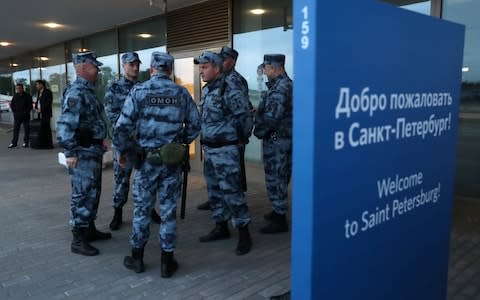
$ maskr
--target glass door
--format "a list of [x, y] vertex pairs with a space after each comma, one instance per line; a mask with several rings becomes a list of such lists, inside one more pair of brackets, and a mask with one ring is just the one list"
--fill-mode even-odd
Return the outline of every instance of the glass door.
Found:
[[[219, 52], [223, 45], [214, 46], [210, 46], [203, 49], [191, 49], [179, 51], [173, 51], [170, 53], [174, 58], [174, 79], [176, 83], [187, 88], [198, 107], [201, 97], [201, 90], [205, 83], [201, 81], [198, 68], [194, 63], [194, 58], [197, 58], [203, 51], [207, 50], [217, 52]], [[199, 138], [190, 145], [190, 159], [192, 170], [202, 170], [203, 152], [202, 154]]]
[[[198, 101], [195, 96], [195, 77], [193, 57], [187, 57], [175, 59], [174, 64], [174, 79], [176, 83], [186, 88], [196, 103], [198, 104]], [[195, 141], [190, 144], [189, 152], [190, 160], [195, 162], [196, 156], [197, 141]]]
[[[195, 55], [196, 53], [191, 52], [189, 53], [172, 53], [175, 59], [174, 64], [174, 81], [178, 84], [186, 88], [189, 92], [197, 105], [199, 104], [201, 95], [201, 81], [198, 72], [198, 68], [195, 67], [194, 60], [199, 54]], [[191, 165], [192, 170], [201, 170], [201, 161], [203, 160], [199, 139], [198, 137], [195, 141], [190, 144], [189, 152]]]

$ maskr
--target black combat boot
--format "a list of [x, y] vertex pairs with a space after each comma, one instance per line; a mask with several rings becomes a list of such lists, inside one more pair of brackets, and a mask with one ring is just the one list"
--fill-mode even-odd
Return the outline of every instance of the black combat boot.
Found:
[[122, 213], [123, 211], [121, 207], [119, 208], [115, 208], [114, 211], [114, 215], [112, 220], [110, 224], [109, 223], [109, 228], [114, 231], [120, 229], [122, 222]]
[[72, 253], [81, 254], [81, 255], [90, 256], [94, 256], [99, 254], [99, 250], [88, 243], [85, 237], [86, 237], [86, 228], [75, 227], [72, 229], [73, 239], [71, 245], [71, 249]]
[[151, 214], [151, 219], [154, 223], [159, 224], [161, 223], [161, 218], [155, 210], [156, 209], [152, 209]]
[[214, 229], [208, 234], [199, 238], [200, 242], [210, 242], [218, 240], [222, 240], [230, 238], [230, 234], [227, 221], [223, 221], [225, 222], [216, 223], [216, 225]]
[[251, 238], [249, 233], [248, 224], [244, 226], [239, 228], [239, 238], [236, 250], [236, 254], [238, 255], [242, 255], [246, 254], [250, 251], [252, 244]]
[[167, 252], [162, 250], [161, 263], [161, 277], [166, 278], [168, 278], [172, 276], [178, 268], [178, 264], [174, 257], [174, 253], [172, 252]]
[[208, 201], [204, 202], [198, 205], [197, 208], [199, 210], [210, 210], [210, 205]]
[[266, 234], [270, 234], [288, 232], [288, 226], [286, 218], [286, 215], [281, 215], [275, 212], [272, 212], [272, 217], [271, 221], [267, 225], [260, 229], [260, 232]]
[[274, 211], [273, 210], [269, 212], [270, 213], [264, 214], [264, 219], [267, 221], [271, 221], [273, 218]]
[[111, 233], [105, 233], [97, 230], [95, 225], [94, 221], [90, 221], [89, 224], [89, 226], [87, 232], [87, 236], [86, 234], [87, 241], [92, 242], [98, 240], [106, 240], [111, 239], [112, 236]]
[[126, 256], [124, 257], [124, 261], [123, 263], [126, 268], [134, 271], [137, 273], [141, 273], [145, 271], [145, 268], [143, 260], [144, 254], [144, 248], [132, 248], [131, 255], [132, 256]]
[[291, 292], [289, 291], [285, 293], [280, 295], [270, 297], [270, 300], [290, 300], [291, 298]]

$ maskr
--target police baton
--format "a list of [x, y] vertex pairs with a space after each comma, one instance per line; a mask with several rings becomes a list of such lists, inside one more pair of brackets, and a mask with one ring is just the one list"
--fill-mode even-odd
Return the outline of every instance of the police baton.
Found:
[[188, 172], [190, 171], [189, 154], [189, 144], [185, 145], [186, 150], [185, 159], [183, 166], [183, 177], [181, 201], [181, 205], [180, 218], [183, 219], [185, 218], [186, 196], [187, 196]]

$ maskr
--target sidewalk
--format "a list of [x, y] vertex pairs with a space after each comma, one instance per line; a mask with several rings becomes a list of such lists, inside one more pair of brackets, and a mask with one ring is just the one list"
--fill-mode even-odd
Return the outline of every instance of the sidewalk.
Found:
[[[131, 252], [128, 240], [130, 232], [132, 203], [128, 202], [124, 215], [126, 222], [120, 231], [113, 232], [113, 240], [93, 243], [101, 250], [101, 256], [87, 257], [71, 254], [70, 249], [71, 235], [68, 218], [70, 191], [70, 182], [66, 169], [56, 163], [58, 149], [48, 150], [18, 149], [7, 149], [11, 133], [0, 132], [0, 299], [186, 299], [190, 300], [211, 299], [246, 299], [259, 300], [286, 291], [290, 285], [290, 234], [262, 235], [257, 232], [263, 224], [263, 214], [269, 211], [263, 179], [263, 171], [259, 166], [251, 165], [247, 168], [249, 188], [247, 195], [253, 219], [251, 229], [254, 245], [251, 253], [241, 257], [234, 255], [237, 236], [235, 231], [231, 240], [203, 244], [198, 242], [198, 237], [208, 232], [213, 225], [208, 212], [197, 211], [194, 206], [206, 200], [206, 191], [203, 176], [194, 171], [189, 178], [189, 188], [187, 204], [186, 219], [178, 221], [179, 238], [176, 253], [180, 266], [179, 271], [170, 279], [160, 278], [160, 251], [158, 243], [158, 225], [152, 224], [150, 240], [145, 251], [146, 272], [138, 275], [122, 266], [123, 257]], [[454, 219], [451, 237], [451, 249], [448, 300], [480, 299], [480, 204], [472, 199], [457, 199], [453, 213]], [[111, 205], [112, 181], [113, 175], [110, 167], [103, 170], [103, 189], [96, 226], [106, 231], [113, 212]]]
[[[66, 169], [56, 163], [58, 149], [48, 150], [18, 149], [7, 149], [10, 135], [0, 132], [0, 299], [222, 299], [263, 299], [288, 289], [290, 284], [290, 234], [284, 234], [269, 236], [261, 235], [258, 231], [263, 224], [263, 214], [269, 211], [263, 179], [263, 170], [256, 167], [248, 167], [249, 190], [247, 195], [252, 215], [251, 231], [254, 245], [251, 253], [241, 257], [234, 255], [238, 233], [232, 230], [233, 239], [205, 244], [198, 242], [198, 237], [210, 231], [213, 226], [209, 213], [196, 210], [194, 206], [206, 200], [206, 192], [203, 177], [197, 172], [190, 175], [186, 219], [178, 221], [179, 239], [175, 255], [180, 265], [179, 271], [170, 279], [160, 278], [160, 259], [161, 253], [158, 243], [158, 224], [152, 224], [150, 240], [145, 251], [146, 273], [138, 274], [124, 268], [122, 264], [124, 256], [130, 253], [129, 239], [132, 210], [132, 204], [130, 200], [125, 208], [124, 218], [126, 222], [120, 231], [114, 232], [112, 240], [93, 243], [101, 250], [101, 255], [94, 257], [86, 257], [70, 253], [71, 232], [68, 221], [70, 182]], [[113, 213], [111, 205], [112, 181], [112, 168], [103, 170], [103, 187], [97, 222], [98, 229], [107, 230]]]

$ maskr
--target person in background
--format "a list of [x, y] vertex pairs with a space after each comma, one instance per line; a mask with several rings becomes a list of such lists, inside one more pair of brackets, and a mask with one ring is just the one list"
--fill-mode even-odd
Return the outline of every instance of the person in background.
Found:
[[29, 129], [30, 113], [33, 107], [33, 104], [31, 95], [24, 91], [24, 86], [18, 82], [15, 87], [16, 92], [11, 101], [10, 106], [14, 116], [14, 123], [13, 136], [8, 148], [16, 148], [19, 136], [20, 127], [23, 125], [24, 131], [24, 142], [22, 145], [24, 148], [29, 146]]
[[52, 115], [52, 106], [53, 98], [52, 93], [46, 86], [46, 82], [43, 80], [36, 80], [35, 83], [37, 91], [37, 100], [35, 104], [35, 110], [40, 113], [41, 118], [41, 122], [39, 138], [39, 148], [49, 149], [53, 148], [51, 127], [50, 122]]

